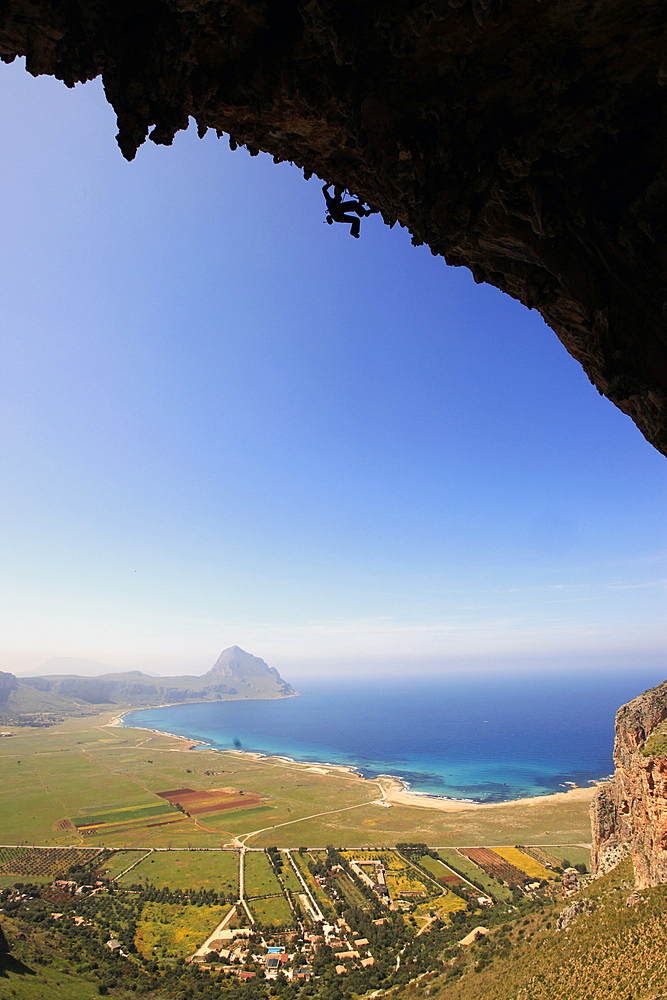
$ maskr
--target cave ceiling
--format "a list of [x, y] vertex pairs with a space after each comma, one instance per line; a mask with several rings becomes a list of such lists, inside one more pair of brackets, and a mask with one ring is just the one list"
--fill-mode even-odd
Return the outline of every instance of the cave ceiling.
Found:
[[6, 62], [23, 55], [30, 74], [51, 74], [70, 86], [102, 75], [106, 96], [117, 114], [119, 147], [129, 160], [147, 138], [167, 145], [192, 117], [202, 135], [210, 128], [254, 152], [262, 150], [353, 191], [392, 224], [398, 222], [450, 264], [469, 267], [476, 281], [491, 283], [542, 314], [597, 389], [633, 419], [650, 443], [667, 455], [667, 127], [667, 9], [664, 2], [615, 0], [354, 0], [33, 0], [0, 0], [0, 55]]

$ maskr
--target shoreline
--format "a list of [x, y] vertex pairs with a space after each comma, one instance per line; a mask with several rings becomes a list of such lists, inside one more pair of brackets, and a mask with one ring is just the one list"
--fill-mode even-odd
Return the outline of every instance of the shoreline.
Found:
[[[336, 773], [375, 785], [380, 789], [381, 798], [375, 801], [377, 805], [386, 807], [394, 805], [453, 813], [467, 811], [489, 810], [507, 807], [532, 807], [542, 804], [561, 804], [590, 801], [597, 790], [607, 779], [591, 780], [589, 786], [573, 786], [560, 791], [495, 802], [481, 802], [467, 798], [458, 799], [411, 790], [409, 782], [397, 775], [382, 774], [374, 778], [366, 778], [356, 767], [326, 762], [299, 761], [284, 755], [237, 749], [219, 749], [206, 742], [143, 726], [127, 726], [126, 728], [141, 729], [152, 734], [180, 741], [188, 747], [175, 748], [173, 752], [204, 748], [216, 753], [236, 755], [256, 760], [276, 761], [292, 767], [322, 774]], [[111, 719], [106, 725], [123, 729], [125, 716], [133, 712], [168, 707], [172, 705], [161, 705], [142, 708], [129, 708]]]
[[458, 799], [435, 796], [409, 790], [403, 780], [394, 776], [380, 775], [375, 781], [380, 782], [385, 797], [383, 802], [415, 808], [430, 809], [443, 812], [484, 811], [509, 807], [530, 807], [542, 804], [561, 804], [590, 801], [597, 790], [598, 782], [588, 787], [584, 786], [571, 788], [561, 792], [550, 792], [545, 794], [494, 802], [480, 802], [470, 799]]

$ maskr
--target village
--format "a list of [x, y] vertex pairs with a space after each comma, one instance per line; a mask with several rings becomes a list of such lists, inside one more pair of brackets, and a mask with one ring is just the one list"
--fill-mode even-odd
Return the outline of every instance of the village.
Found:
[[[69, 865], [69, 876], [3, 889], [3, 911], [9, 917], [17, 910], [36, 921], [46, 921], [80, 940], [93, 941], [117, 970], [141, 965], [157, 974], [180, 967], [222, 981], [304, 984], [319, 979], [349, 979], [355, 988], [416, 972], [421, 957], [446, 938], [453, 962], [461, 951], [473, 946], [500, 922], [555, 897], [564, 898], [580, 887], [584, 874], [540, 848], [506, 848], [432, 849], [423, 844], [402, 844], [393, 849], [278, 848], [213, 851], [63, 851], [59, 849], [0, 849], [4, 858], [10, 850], [14, 857], [0, 866], [0, 875], [14, 871], [46, 871], [48, 866]], [[157, 884], [166, 872], [187, 864], [190, 878], [197, 871], [218, 872], [217, 885], [228, 892]]]

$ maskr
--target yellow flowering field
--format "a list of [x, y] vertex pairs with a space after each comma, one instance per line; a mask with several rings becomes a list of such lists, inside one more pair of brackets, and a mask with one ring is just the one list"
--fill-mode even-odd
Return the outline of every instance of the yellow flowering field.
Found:
[[538, 861], [524, 853], [524, 852], [515, 847], [494, 847], [493, 852], [520, 870], [526, 873], [530, 877], [541, 880], [545, 879], [552, 880], [557, 877], [554, 872], [547, 868]]
[[140, 954], [145, 958], [184, 958], [196, 950], [206, 939], [222, 920], [230, 907], [208, 906], [149, 902], [144, 905], [135, 935], [135, 944]]

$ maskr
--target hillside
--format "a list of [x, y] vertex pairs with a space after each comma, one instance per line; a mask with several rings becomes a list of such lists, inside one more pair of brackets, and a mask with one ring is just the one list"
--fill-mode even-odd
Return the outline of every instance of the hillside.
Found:
[[[632, 865], [627, 861], [567, 899], [560, 899], [528, 915], [518, 915], [497, 927], [475, 944], [434, 961], [434, 976], [428, 976], [428, 993], [435, 1000], [615, 1000], [653, 1000], [664, 995], [667, 978], [667, 956], [664, 949], [664, 923], [667, 910], [667, 886], [662, 886], [634, 893]], [[423, 999], [425, 983], [423, 979], [391, 993], [398, 1000]]]
[[82, 710], [82, 705], [75, 699], [47, 690], [40, 690], [33, 688], [10, 673], [0, 671], [0, 722], [7, 724], [13, 721], [21, 721], [35, 725], [45, 724], [63, 716], [74, 714], [79, 715], [88, 713]]
[[201, 676], [159, 677], [136, 671], [108, 673], [97, 676], [80, 676], [69, 674], [17, 678], [11, 673], [0, 674], [0, 720], [5, 722], [41, 714], [63, 715], [78, 714], [95, 706], [116, 705], [126, 707], [143, 707], [158, 704], [240, 699], [270, 699], [295, 695], [294, 689], [280, 677], [278, 671], [266, 664], [264, 660], [244, 651], [236, 645], [224, 650], [212, 668]]

